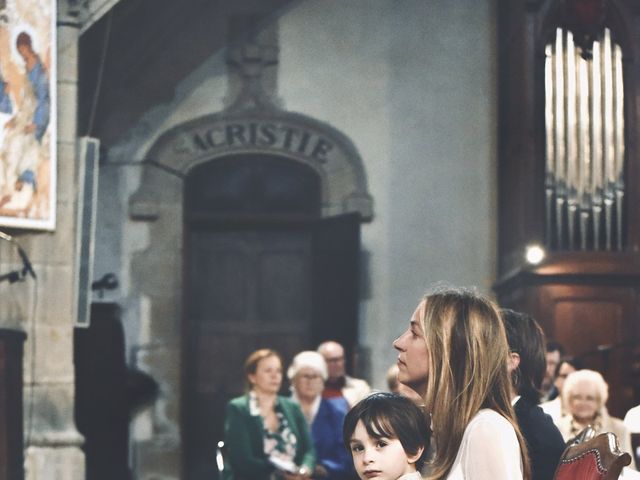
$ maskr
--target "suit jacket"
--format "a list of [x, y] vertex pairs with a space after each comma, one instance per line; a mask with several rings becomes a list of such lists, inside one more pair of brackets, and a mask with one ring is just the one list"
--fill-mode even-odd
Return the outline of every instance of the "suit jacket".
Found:
[[352, 459], [343, 442], [342, 432], [344, 420], [348, 406], [344, 398], [337, 398], [333, 399], [322, 399], [311, 427], [311, 432], [317, 455], [317, 463], [323, 466], [329, 474], [326, 480], [344, 480], [357, 478], [353, 466]]
[[539, 406], [522, 396], [515, 404], [515, 411], [518, 423], [527, 445], [531, 462], [532, 472], [532, 480], [552, 480], [561, 456], [565, 448], [565, 443], [560, 432], [549, 415], [545, 414]]
[[[231, 400], [227, 405], [225, 423], [226, 472], [225, 477], [237, 480], [268, 480], [274, 469], [264, 452], [263, 439], [263, 423], [261, 415], [251, 415], [249, 405], [249, 394]], [[298, 466], [306, 466], [310, 471], [314, 470], [316, 455], [306, 421], [298, 405], [286, 397], [278, 396], [277, 403], [297, 440], [297, 446], [294, 461]], [[230, 476], [228, 466], [232, 472]]]

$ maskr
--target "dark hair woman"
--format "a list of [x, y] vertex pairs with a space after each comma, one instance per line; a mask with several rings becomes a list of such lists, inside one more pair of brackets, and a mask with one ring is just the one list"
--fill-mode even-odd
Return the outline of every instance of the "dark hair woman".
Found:
[[508, 309], [502, 309], [502, 314], [510, 350], [509, 367], [513, 385], [511, 396], [519, 426], [527, 444], [530, 457], [533, 480], [552, 480], [557, 466], [565, 447], [563, 437], [551, 418], [538, 405], [540, 397], [540, 389], [546, 367], [544, 334], [541, 328], [533, 318], [528, 315]]

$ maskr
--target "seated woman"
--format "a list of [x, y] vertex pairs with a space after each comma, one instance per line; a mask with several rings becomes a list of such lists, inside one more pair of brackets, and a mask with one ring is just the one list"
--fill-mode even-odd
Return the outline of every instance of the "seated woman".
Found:
[[345, 480], [355, 478], [355, 474], [349, 454], [342, 443], [342, 428], [346, 412], [349, 408], [346, 400], [343, 396], [330, 399], [322, 398], [322, 393], [328, 374], [326, 363], [322, 355], [314, 351], [303, 351], [295, 356], [287, 372], [288, 377], [292, 385], [292, 399], [299, 404], [310, 428], [316, 452], [317, 462], [313, 478], [335, 480]]
[[465, 480], [527, 480], [531, 478], [526, 444], [520, 432], [511, 403], [511, 384], [507, 367], [509, 352], [504, 326], [496, 305], [485, 297], [469, 290], [447, 289], [427, 295], [420, 303], [412, 316], [408, 329], [392, 344], [398, 352], [399, 381], [421, 396], [424, 407], [431, 415], [435, 455], [427, 464], [430, 479]]
[[254, 352], [247, 358], [244, 369], [249, 388], [249, 393], [231, 400], [227, 406], [225, 424], [225, 442], [227, 449], [227, 464], [225, 468], [226, 476], [235, 480], [270, 480], [280, 478], [287, 480], [301, 480], [309, 478], [315, 466], [315, 452], [306, 421], [298, 405], [289, 399], [278, 395], [282, 382], [282, 359], [276, 351], [269, 349], [262, 349]]
[[[558, 426], [565, 440], [569, 441], [589, 425], [593, 427], [597, 434], [611, 432], [616, 435], [621, 450], [632, 454], [631, 437], [628, 430], [620, 419], [610, 416], [605, 406], [608, 398], [608, 386], [601, 374], [595, 371], [584, 369], [569, 374], [564, 383], [562, 392], [563, 402], [569, 413], [560, 419]], [[631, 462], [630, 468], [635, 468], [635, 462]]]
[[565, 443], [561, 434], [549, 415], [545, 414], [538, 404], [540, 397], [540, 389], [546, 366], [544, 333], [535, 320], [528, 315], [504, 308], [501, 313], [505, 326], [510, 351], [509, 368], [513, 385], [511, 396], [517, 420], [529, 450], [533, 480], [552, 480], [561, 456], [565, 448]]

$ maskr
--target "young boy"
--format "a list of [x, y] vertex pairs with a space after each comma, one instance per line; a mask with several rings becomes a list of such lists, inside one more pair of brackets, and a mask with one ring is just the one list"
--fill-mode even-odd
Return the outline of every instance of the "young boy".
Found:
[[393, 480], [418, 480], [422, 478], [419, 471], [423, 466], [431, 433], [425, 415], [421, 409], [410, 400], [397, 394], [385, 393], [374, 393], [359, 402], [350, 410], [345, 419], [343, 429], [343, 439], [346, 447], [351, 453], [354, 465], [360, 479]]

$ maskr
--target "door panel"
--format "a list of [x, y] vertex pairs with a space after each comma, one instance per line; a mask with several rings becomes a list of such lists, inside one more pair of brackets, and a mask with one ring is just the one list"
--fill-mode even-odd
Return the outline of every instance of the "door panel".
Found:
[[315, 225], [313, 239], [313, 339], [314, 345], [329, 339], [338, 341], [346, 348], [347, 370], [353, 371], [355, 349], [357, 342], [359, 287], [360, 227], [358, 214], [348, 214], [321, 220]]

